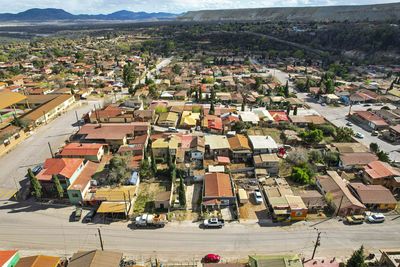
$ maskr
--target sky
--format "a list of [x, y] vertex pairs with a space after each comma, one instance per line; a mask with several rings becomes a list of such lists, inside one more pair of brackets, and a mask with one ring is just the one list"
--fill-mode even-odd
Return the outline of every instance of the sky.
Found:
[[291, 6], [347, 5], [376, 4], [394, 2], [399, 2], [399, 0], [288, 0], [284, 1], [280, 0], [13, 0], [0, 0], [0, 13], [17, 13], [32, 8], [60, 8], [74, 14], [106, 14], [121, 10], [153, 12], [162, 12], [181, 13], [192, 10], [215, 9], [242, 8], [272, 7]]

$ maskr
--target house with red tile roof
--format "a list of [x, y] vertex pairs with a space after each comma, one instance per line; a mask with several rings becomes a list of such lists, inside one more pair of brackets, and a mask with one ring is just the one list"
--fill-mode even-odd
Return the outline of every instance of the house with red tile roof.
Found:
[[130, 140], [137, 136], [148, 134], [149, 130], [149, 122], [134, 122], [132, 123], [115, 123], [93, 124], [87, 124], [83, 125], [73, 139], [78, 140], [83, 143], [99, 143], [103, 144], [105, 143], [114, 148], [118, 148], [119, 146], [127, 144]]
[[85, 163], [84, 159], [74, 158], [48, 158], [44, 163], [43, 169], [36, 175], [37, 179], [43, 184], [46, 189], [51, 189], [52, 185], [53, 187], [52, 180], [52, 176], [57, 175], [63, 187], [66, 188], [74, 183], [74, 182], [82, 171], [86, 163]]
[[288, 116], [286, 112], [285, 111], [277, 110], [271, 110], [267, 111], [269, 112], [273, 119], [274, 119], [275, 123], [281, 123], [288, 122], [290, 121]]
[[202, 121], [202, 126], [203, 130], [208, 132], [218, 134], [222, 134], [223, 132], [223, 127], [222, 120], [219, 116], [213, 115], [204, 115], [204, 117]]
[[59, 154], [62, 158], [82, 158], [91, 161], [96, 162], [100, 162], [105, 153], [105, 148], [108, 145], [104, 144], [88, 143], [69, 143], [63, 148]]
[[369, 163], [364, 167], [363, 174], [363, 179], [368, 183], [374, 185], [382, 185], [391, 189], [395, 189], [397, 188], [396, 184], [400, 183], [400, 171], [396, 168], [393, 167], [388, 163], [377, 160]]
[[383, 119], [377, 115], [369, 111], [356, 111], [351, 115], [351, 119], [365, 128], [375, 130], [382, 130], [388, 128], [389, 126], [384, 119]]
[[20, 256], [18, 251], [16, 250], [3, 250], [5, 251], [0, 251], [0, 267], [12, 267], [16, 266], [16, 265], [20, 259]]
[[123, 109], [119, 107], [111, 105], [110, 105], [105, 108], [100, 110], [94, 110], [90, 112], [89, 112], [88, 116], [90, 121], [90, 123], [129, 123], [134, 121], [134, 118], [133, 113], [128, 113]]
[[220, 209], [221, 208], [230, 206], [236, 204], [236, 197], [234, 193], [232, 182], [229, 174], [221, 173], [209, 173], [204, 176], [203, 191], [203, 195], [202, 204], [205, 209], [210, 210]]

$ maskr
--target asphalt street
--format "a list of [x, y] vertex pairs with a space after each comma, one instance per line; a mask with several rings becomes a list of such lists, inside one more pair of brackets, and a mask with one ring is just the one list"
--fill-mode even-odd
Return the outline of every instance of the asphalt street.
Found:
[[38, 164], [43, 163], [45, 159], [51, 157], [50, 151], [48, 145], [49, 142], [54, 153], [73, 132], [78, 130], [78, 128], [72, 125], [77, 121], [76, 119], [75, 110], [77, 113], [79, 118], [85, 113], [94, 107], [95, 103], [97, 105], [101, 104], [101, 101], [86, 101], [84, 102], [79, 102], [71, 109], [65, 113], [44, 125], [36, 129], [31, 136], [18, 145], [10, 152], [0, 158], [0, 188], [14, 188], [19, 187], [19, 181], [23, 179], [26, 174], [28, 168], [32, 168]]
[[3, 202], [0, 205], [0, 249], [18, 249], [27, 254], [42, 253], [60, 255], [70, 255], [77, 250], [100, 249], [100, 244], [97, 229], [100, 227], [105, 249], [121, 251], [130, 256], [140, 259], [156, 256], [160, 258], [178, 261], [189, 261], [200, 258], [208, 253], [218, 253], [226, 259], [236, 259], [250, 254], [273, 253], [300, 253], [306, 258], [310, 257], [317, 232], [315, 228], [322, 232], [321, 237], [321, 245], [318, 249], [317, 256], [336, 257], [347, 257], [357, 248], [364, 244], [368, 252], [378, 253], [380, 248], [398, 248], [400, 244], [400, 220], [393, 216], [389, 216], [384, 224], [368, 224], [349, 226], [336, 219], [319, 222], [300, 222], [291, 226], [261, 227], [255, 222], [243, 223], [232, 223], [227, 225], [222, 229], [202, 229], [197, 223], [187, 222], [181, 223], [177, 222], [168, 224], [164, 229], [139, 229], [133, 230], [128, 227], [128, 223], [115, 223], [110, 225], [100, 224], [84, 224], [80, 222], [69, 222], [69, 217], [73, 209], [69, 207], [53, 207], [42, 205], [25, 203]]

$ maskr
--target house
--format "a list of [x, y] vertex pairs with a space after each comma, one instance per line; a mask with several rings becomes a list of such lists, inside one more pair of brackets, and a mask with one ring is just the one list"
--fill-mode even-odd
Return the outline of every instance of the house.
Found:
[[342, 264], [335, 259], [337, 258], [333, 258], [331, 259], [314, 259], [304, 262], [304, 267], [340, 267], [341, 265]]
[[321, 96], [327, 104], [334, 104], [338, 103], [338, 102], [340, 98], [334, 94], [325, 94]]
[[322, 194], [316, 190], [304, 190], [306, 191], [301, 191], [299, 194], [303, 201], [306, 205], [310, 213], [316, 213], [324, 210], [327, 206], [327, 204]]
[[235, 162], [246, 162], [251, 158], [252, 154], [251, 148], [250, 147], [249, 142], [246, 136], [239, 134], [236, 135], [227, 139], [230, 145], [231, 155], [230, 155], [234, 163]]
[[39, 125], [47, 122], [51, 119], [55, 117], [65, 110], [75, 102], [75, 97], [72, 95], [60, 95], [55, 98], [49, 101], [35, 109], [29, 112], [22, 116], [22, 119], [25, 119], [29, 121], [34, 125]]
[[200, 113], [194, 113], [190, 111], [183, 111], [179, 125], [180, 128], [189, 129], [193, 128], [197, 126], [200, 120]]
[[390, 126], [388, 129], [388, 131], [383, 133], [383, 137], [390, 142], [396, 145], [399, 144], [400, 144], [400, 124], [395, 126]]
[[249, 256], [249, 261], [248, 265], [251, 267], [303, 267], [302, 261], [300, 257], [297, 255], [285, 255], [269, 256], [257, 255], [255, 256]]
[[149, 130], [149, 122], [134, 122], [132, 123], [123, 123], [125, 124], [117, 123], [95, 124], [84, 124], [81, 128], [73, 138], [73, 140], [76, 140], [82, 143], [95, 143], [108, 144], [112, 149], [116, 149], [120, 146], [128, 143], [130, 139], [132, 139], [137, 136], [144, 135], [148, 134]]
[[178, 148], [180, 144], [180, 137], [176, 135], [168, 135], [166, 136], [161, 136], [153, 141], [152, 144], [152, 151], [154, 158], [159, 159], [163, 159], [163, 161], [166, 161], [169, 156], [175, 156], [177, 153]]
[[286, 123], [290, 121], [286, 112], [285, 111], [277, 110], [269, 110], [270, 115], [271, 115], [274, 120], [275, 123]]
[[123, 254], [119, 252], [106, 251], [100, 250], [93, 250], [91, 251], [79, 251], [73, 255], [69, 262], [68, 267], [107, 267], [119, 267], [121, 262], [123, 258]]
[[278, 151], [278, 147], [274, 139], [270, 136], [259, 136], [251, 135], [253, 136], [248, 136], [250, 143], [251, 146], [253, 150], [254, 155], [263, 154], [277, 153]]
[[240, 113], [239, 111], [239, 116], [242, 121], [246, 123], [249, 123], [254, 125], [258, 125], [258, 124], [260, 120], [259, 116], [255, 113], [251, 111], [241, 111]]
[[215, 115], [211, 115], [207, 114], [208, 115], [204, 115], [202, 122], [202, 126], [201, 124], [203, 131], [204, 131], [216, 134], [222, 134], [224, 129], [223, 126], [221, 117]]
[[382, 185], [392, 190], [396, 188], [398, 183], [397, 180], [400, 180], [400, 172], [398, 169], [391, 166], [388, 163], [376, 160], [369, 163], [364, 167], [363, 174], [363, 179], [368, 183], [374, 185]]
[[153, 123], [155, 120], [155, 111], [152, 109], [149, 109], [145, 110], [135, 110], [133, 113], [135, 123], [136, 122], [148, 122]]
[[379, 110], [375, 110], [374, 113], [385, 120], [388, 124], [393, 126], [399, 124], [400, 122], [400, 114], [399, 114], [395, 112], [397, 110], [391, 110], [381, 109]]
[[377, 156], [371, 153], [367, 152], [356, 152], [354, 153], [341, 153], [339, 156], [339, 167], [346, 170], [357, 169], [361, 169], [368, 164], [379, 159], [378, 158]]
[[60, 257], [50, 256], [40, 255], [36, 255], [38, 256], [22, 257], [15, 266], [16, 267], [59, 267], [64, 266]]
[[25, 97], [27, 98], [23, 100], [18, 103], [18, 106], [24, 107], [25, 108], [34, 109], [56, 98], [57, 96], [58, 95], [54, 95], [50, 94], [51, 95], [29, 95]]
[[48, 190], [51, 190], [53, 186], [52, 181], [52, 176], [57, 175], [59, 179], [61, 184], [65, 189], [72, 184], [73, 184], [86, 165], [85, 161], [83, 159], [73, 158], [51, 158], [45, 160], [42, 170], [36, 175], [37, 179], [41, 182], [42, 186]]
[[390, 190], [386, 188], [381, 185], [366, 185], [362, 183], [350, 183], [349, 188], [356, 198], [362, 202], [368, 209], [373, 210], [392, 210], [396, 209], [397, 203], [396, 199], [390, 191]]
[[279, 172], [279, 165], [280, 161], [279, 157], [275, 154], [259, 154], [253, 156], [253, 160], [254, 166], [257, 169], [266, 169], [267, 172], [269, 176], [277, 176]]
[[89, 113], [89, 119], [90, 123], [129, 123], [134, 121], [134, 117], [132, 113], [126, 113], [126, 111], [116, 106], [110, 105], [100, 110], [93, 110], [93, 111]]
[[214, 135], [206, 135], [205, 138], [205, 150], [206, 156], [210, 158], [214, 158], [218, 156], [222, 156], [229, 157], [231, 147], [227, 137], [226, 136]]
[[389, 127], [385, 120], [380, 117], [377, 115], [369, 111], [356, 111], [351, 115], [351, 119], [362, 126], [363, 127], [367, 129], [374, 130], [381, 130], [385, 129]]
[[333, 171], [327, 171], [327, 175], [317, 176], [316, 180], [316, 184], [320, 192], [324, 195], [327, 200], [328, 204], [333, 208], [336, 214], [340, 216], [344, 216], [356, 214], [361, 214], [367, 209], [357, 198], [353, 196], [349, 189], [345, 180], [341, 178], [337, 172]]
[[3, 250], [1, 251], [0, 252], [0, 267], [15, 267], [18, 262], [20, 259], [20, 255], [18, 251], [19, 250]]
[[105, 153], [105, 147], [108, 145], [92, 143], [94, 144], [86, 143], [70, 143], [63, 147], [60, 153], [58, 154], [63, 158], [82, 158], [91, 161], [96, 162], [100, 162], [103, 157]]
[[202, 161], [204, 158], [205, 148], [204, 139], [202, 136], [190, 135], [182, 135], [181, 138], [181, 148], [183, 151], [185, 155], [183, 155], [191, 161], [196, 161], [194, 160]]
[[83, 204], [87, 193], [91, 185], [91, 182], [92, 178], [99, 168], [99, 164], [92, 162], [89, 161], [84, 167], [83, 169], [74, 181], [69, 185], [67, 189], [67, 193], [70, 203], [74, 205]]
[[179, 114], [174, 112], [165, 112], [160, 114], [157, 121], [157, 125], [164, 127], [176, 127], [179, 118]]
[[167, 191], [159, 193], [155, 196], [154, 203], [154, 207], [157, 209], [168, 209], [171, 207], [172, 195], [172, 191]]
[[308, 210], [306, 206], [302, 200], [300, 196], [295, 196], [288, 183], [284, 178], [276, 178], [272, 179], [268, 179], [267, 183], [263, 186], [263, 190], [266, 196], [267, 200], [269, 206], [272, 211], [272, 216], [274, 220], [279, 221], [298, 221], [305, 220], [308, 214]]
[[204, 176], [202, 206], [207, 210], [213, 210], [235, 205], [236, 201], [236, 195], [234, 194], [234, 190], [232, 182], [229, 174], [221, 173], [209, 173]]
[[384, 267], [397, 267], [399, 266], [400, 258], [400, 249], [384, 249], [380, 250], [381, 254], [381, 257], [379, 261], [379, 266]]

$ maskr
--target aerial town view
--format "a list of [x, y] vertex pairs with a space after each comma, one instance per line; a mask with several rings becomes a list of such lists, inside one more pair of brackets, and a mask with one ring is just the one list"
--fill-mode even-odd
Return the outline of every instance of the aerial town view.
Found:
[[0, 0], [0, 267], [159, 267], [163, 266], [246, 267], [400, 267], [400, 3], [362, 0], [348, 2], [341, 0], [296, 1], [192, 0], [94, 0], [88, 1]]

